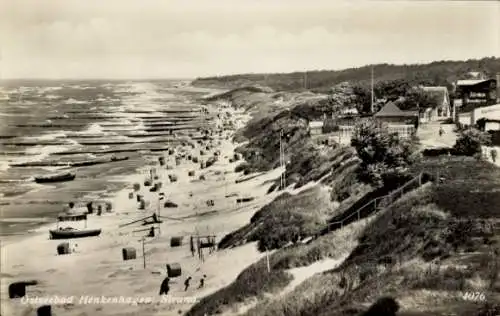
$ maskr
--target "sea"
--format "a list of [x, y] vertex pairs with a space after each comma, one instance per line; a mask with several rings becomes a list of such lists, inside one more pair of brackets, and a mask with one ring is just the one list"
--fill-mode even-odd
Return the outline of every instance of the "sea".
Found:
[[[80, 203], [108, 197], [128, 184], [124, 179], [152, 161], [150, 156], [167, 151], [180, 138], [200, 131], [192, 127], [203, 120], [201, 97], [214, 91], [191, 87], [187, 81], [171, 80], [142, 81], [68, 80], [64, 81], [46, 80], [0, 80], [0, 235], [5, 236], [24, 234], [45, 223], [53, 221], [69, 202]], [[34, 176], [54, 174], [67, 171], [75, 173], [77, 177], [72, 181], [43, 184], [34, 182]], [[71, 163], [110, 158], [114, 155], [125, 160], [86, 166], [72, 166]]]

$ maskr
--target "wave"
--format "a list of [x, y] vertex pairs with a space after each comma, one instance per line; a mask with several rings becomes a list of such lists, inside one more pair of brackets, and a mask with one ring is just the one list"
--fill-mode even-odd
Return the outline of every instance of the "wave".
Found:
[[73, 98], [70, 98], [66, 100], [61, 103], [69, 105], [80, 104], [85, 104], [89, 103], [87, 101], [77, 100]]

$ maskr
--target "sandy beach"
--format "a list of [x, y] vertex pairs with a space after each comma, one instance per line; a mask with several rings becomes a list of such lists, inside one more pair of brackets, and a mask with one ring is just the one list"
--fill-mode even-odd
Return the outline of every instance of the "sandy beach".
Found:
[[[68, 240], [72, 253], [64, 255], [57, 255], [57, 245], [66, 240], [50, 240], [48, 229], [55, 229], [55, 223], [38, 228], [32, 236], [2, 244], [2, 279], [1, 290], [2, 300], [2, 315], [31, 315], [40, 305], [52, 305], [52, 312], [57, 315], [176, 315], [187, 310], [198, 299], [230, 283], [247, 266], [262, 257], [253, 243], [232, 250], [216, 251], [210, 254], [205, 248], [203, 261], [191, 253], [189, 243], [190, 237], [198, 235], [215, 235], [217, 242], [226, 234], [244, 225], [258, 209], [275, 197], [275, 193], [266, 195], [268, 186], [265, 181], [279, 177], [279, 169], [245, 181], [234, 183], [242, 175], [234, 173], [234, 168], [239, 162], [228, 162], [233, 157], [236, 144], [231, 142], [231, 131], [225, 131], [222, 136], [211, 141], [212, 147], [200, 157], [201, 144], [196, 144], [195, 148], [178, 146], [176, 153], [183, 151], [204, 160], [219, 151], [218, 159], [212, 166], [200, 170], [200, 164], [185, 158], [176, 166], [175, 157], [161, 152], [156, 158], [150, 157], [151, 163], [136, 174], [125, 179], [130, 185], [108, 199], [112, 202], [112, 212], [88, 215], [87, 228], [102, 228], [101, 236]], [[171, 279], [169, 295], [161, 298], [159, 294], [160, 285], [167, 274], [166, 264], [180, 263], [183, 275]], [[26, 287], [26, 298], [8, 299], [8, 285], [14, 281], [36, 280], [38, 284]], [[155, 237], [144, 237], [152, 225], [142, 225], [143, 221], [123, 227], [119, 226], [151, 215], [158, 210], [163, 223], [155, 225]], [[152, 192], [143, 184], [151, 168], [155, 169], [162, 186], [158, 192]], [[134, 247], [138, 253], [136, 259], [123, 261], [122, 249], [126, 247]], [[170, 247], [170, 238], [183, 235], [182, 246]], [[146, 206], [145, 210], [139, 210], [136, 194], [143, 195]], [[236, 198], [249, 197], [248, 192], [252, 192], [253, 201], [237, 204]], [[167, 208], [162, 205], [166, 199], [178, 204], [178, 208]], [[141, 189], [130, 198], [133, 183], [141, 183]], [[238, 127], [244, 124], [245, 118], [233, 112]], [[188, 276], [192, 277], [190, 289], [184, 291], [184, 281]], [[199, 279], [206, 274], [205, 287], [198, 289]], [[158, 160], [159, 155], [165, 156], [165, 166], [159, 165]], [[178, 180], [170, 184], [169, 177], [172, 173], [178, 176]], [[164, 201], [159, 201], [159, 192], [164, 192]], [[81, 228], [84, 224], [78, 221], [74, 227]], [[213, 206], [206, 205], [208, 200], [213, 200]], [[194, 171], [194, 176], [189, 176], [189, 171]], [[145, 258], [142, 251], [144, 239]], [[203, 173], [205, 180], [198, 179]], [[170, 170], [166, 166], [175, 166]]]

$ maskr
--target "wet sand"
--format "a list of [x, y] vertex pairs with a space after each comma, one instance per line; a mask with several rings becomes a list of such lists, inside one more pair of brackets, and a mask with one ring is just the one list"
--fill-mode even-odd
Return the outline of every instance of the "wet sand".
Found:
[[[10, 242], [2, 247], [2, 313], [6, 315], [26, 315], [44, 303], [43, 301], [27, 303], [24, 299], [8, 299], [7, 288], [12, 281], [37, 280], [39, 285], [27, 287], [27, 297], [46, 299], [66, 298], [66, 304], [51, 303], [54, 314], [67, 315], [176, 315], [186, 312], [193, 303], [193, 299], [198, 299], [232, 282], [243, 269], [261, 257], [254, 244], [212, 253], [205, 250], [205, 262], [192, 255], [189, 245], [190, 236], [201, 235], [215, 235], [218, 242], [225, 234], [246, 224], [257, 210], [274, 198], [275, 194], [265, 195], [269, 186], [264, 182], [279, 176], [278, 169], [247, 181], [234, 183], [242, 174], [234, 174], [234, 168], [239, 162], [229, 162], [236, 146], [224, 137], [231, 136], [229, 131], [219, 142], [215, 139], [213, 148], [203, 156], [199, 156], [200, 146], [184, 148], [204, 160], [219, 150], [219, 160], [210, 168], [200, 169], [199, 164], [185, 159], [177, 167], [172, 156], [165, 155], [166, 165], [176, 166], [171, 171], [156, 164], [157, 174], [163, 185], [159, 192], [164, 192], [166, 197], [177, 204], [179, 208], [165, 208], [160, 204], [160, 212], [163, 222], [160, 226], [161, 233], [152, 238], [146, 237], [144, 242], [146, 267], [143, 267], [142, 240], [147, 231], [133, 232], [151, 227], [139, 223], [119, 228], [119, 225], [150, 215], [158, 209], [158, 193], [142, 185], [150, 166], [126, 178], [127, 187], [110, 198], [114, 210], [101, 216], [89, 215], [88, 228], [102, 228], [101, 236], [70, 240], [70, 247], [76, 251], [67, 255], [57, 255], [56, 247], [64, 240], [49, 240], [48, 229], [54, 228], [55, 224], [38, 228], [31, 237]], [[166, 276], [166, 266], [170, 263], [180, 263], [183, 274], [177, 278], [172, 278], [170, 294], [162, 300], [158, 294], [160, 284]], [[87, 303], [85, 296], [97, 297], [153, 300], [147, 304], [113, 303]], [[141, 183], [140, 193], [148, 204], [145, 210], [139, 210], [136, 198], [128, 199], [134, 182]], [[123, 247], [134, 247], [137, 252], [137, 259], [123, 261], [121, 252]], [[184, 236], [183, 245], [174, 248], [170, 247], [170, 239], [175, 236]], [[185, 292], [183, 282], [188, 275], [193, 278], [191, 288]], [[251, 196], [256, 200], [242, 204], [235, 203], [237, 198]], [[200, 277], [205, 274], [207, 278], [204, 289], [197, 289]], [[168, 175], [174, 173], [179, 177], [177, 182], [169, 183]], [[195, 170], [195, 177], [187, 176], [190, 170]], [[214, 200], [214, 206], [208, 206], [206, 200]], [[205, 174], [206, 180], [198, 180], [201, 174]]]

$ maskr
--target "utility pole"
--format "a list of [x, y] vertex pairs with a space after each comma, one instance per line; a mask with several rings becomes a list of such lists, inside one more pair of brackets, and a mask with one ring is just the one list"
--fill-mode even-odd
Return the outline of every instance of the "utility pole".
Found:
[[271, 270], [270, 268], [269, 253], [267, 249], [266, 250], [266, 256], [267, 268], [269, 274]]
[[374, 111], [374, 78], [373, 65], [371, 68], [371, 112], [373, 115]]
[[304, 77], [303, 82], [304, 80], [303, 84], [304, 82], [304, 89], [307, 89], [307, 72], [308, 71], [304, 72]]
[[280, 167], [283, 168], [283, 172], [281, 175], [280, 179], [281, 179], [280, 184], [282, 188], [285, 188], [286, 184], [286, 167], [284, 151], [284, 145], [282, 140], [283, 138], [283, 132], [281, 129], [280, 134]]
[[[282, 136], [283, 132], [284, 131], [280, 130], [280, 136], [279, 141], [280, 147], [279, 145], [280, 150], [279, 157], [280, 160], [279, 161], [281, 169], [283, 166], [283, 159], [282, 155], [283, 151]], [[280, 186], [282, 189], [284, 188], [283, 173], [280, 176]]]
[[142, 245], [143, 261], [143, 266], [145, 270], [146, 268], [146, 260], [145, 247], [144, 243], [145, 245], [145, 239], [143, 236], [142, 241]]

